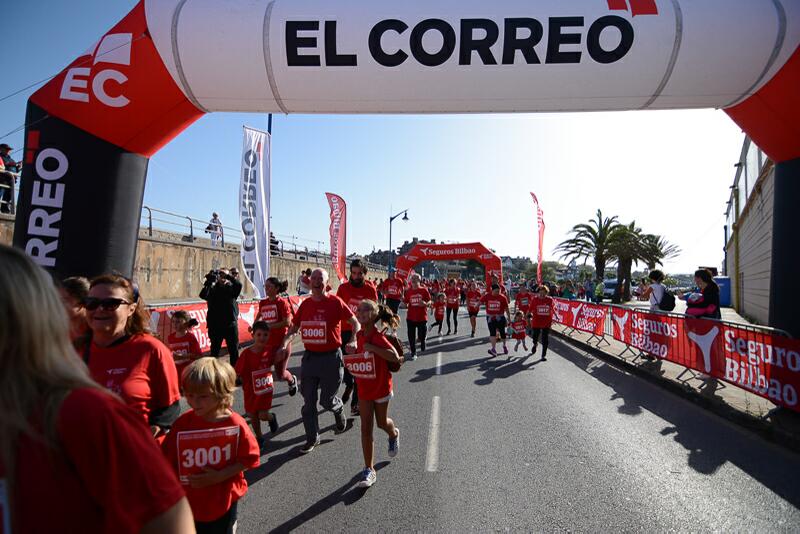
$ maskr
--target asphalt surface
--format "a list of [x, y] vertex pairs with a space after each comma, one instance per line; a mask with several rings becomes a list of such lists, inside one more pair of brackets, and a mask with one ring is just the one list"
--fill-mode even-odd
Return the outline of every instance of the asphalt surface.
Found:
[[[445, 532], [480, 531], [800, 531], [800, 457], [695, 406], [673, 394], [582, 353], [563, 342], [552, 339], [547, 361], [520, 353], [489, 359], [485, 319], [479, 316], [477, 337], [470, 340], [468, 318], [462, 317], [459, 335], [430, 339], [427, 352], [395, 375], [395, 397], [388, 410], [401, 430], [400, 454], [390, 460], [385, 433], [375, 428], [377, 483], [367, 491], [354, 487], [363, 465], [358, 417], [344, 434], [334, 434], [332, 413], [321, 413], [322, 445], [306, 456], [298, 453], [305, 440], [300, 414], [301, 396], [289, 397], [284, 383], [277, 384], [274, 408], [282, 428], [271, 438], [260, 467], [246, 474], [251, 488], [239, 505], [239, 532], [375, 532], [408, 531]], [[439, 445], [431, 450], [431, 427], [435, 426]], [[298, 376], [299, 354], [293, 354], [290, 366]], [[438, 405], [438, 425], [432, 425], [433, 405]], [[235, 408], [242, 410], [240, 394]]]

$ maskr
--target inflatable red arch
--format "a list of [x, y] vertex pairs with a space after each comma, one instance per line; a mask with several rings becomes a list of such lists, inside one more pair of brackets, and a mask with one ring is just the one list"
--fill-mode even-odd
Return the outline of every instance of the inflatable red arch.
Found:
[[496, 277], [498, 281], [502, 282], [502, 262], [499, 257], [481, 243], [447, 244], [437, 244], [419, 243], [406, 253], [397, 258], [395, 267], [397, 276], [403, 279], [407, 278], [412, 268], [419, 263], [426, 261], [475, 260], [484, 265], [487, 288], [491, 283], [492, 276]]
[[63, 276], [110, 271], [132, 273], [148, 158], [207, 111], [298, 113], [427, 113], [577, 111], [722, 107], [777, 164], [773, 259], [773, 287], [782, 287], [776, 297], [788, 317], [800, 292], [800, 281], [793, 271], [800, 259], [794, 207], [800, 202], [800, 4], [794, 0], [536, 0], [408, 0], [392, 2], [364, 0], [143, 0], [102, 39], [28, 99], [23, 177], [14, 242], [40, 264]]

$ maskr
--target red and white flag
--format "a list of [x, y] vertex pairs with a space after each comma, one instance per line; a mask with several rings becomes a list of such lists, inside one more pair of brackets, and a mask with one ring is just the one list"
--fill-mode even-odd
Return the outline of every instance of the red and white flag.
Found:
[[345, 282], [348, 278], [346, 271], [346, 203], [340, 196], [332, 193], [325, 193], [330, 207], [330, 217], [331, 221], [330, 228], [331, 260], [333, 264], [340, 282]]
[[545, 226], [542, 209], [540, 207], [539, 202], [535, 194], [531, 191], [531, 195], [536, 206], [537, 212], [538, 236], [538, 245], [537, 268], [537, 284], [541, 285], [543, 281], [542, 278], [543, 245]]

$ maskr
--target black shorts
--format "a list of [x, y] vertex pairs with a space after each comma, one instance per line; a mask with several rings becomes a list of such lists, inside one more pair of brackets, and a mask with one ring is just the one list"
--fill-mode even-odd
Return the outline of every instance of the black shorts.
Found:
[[472, 311], [468, 310], [468, 316], [471, 317], [477, 317], [479, 313], [479, 310], [475, 311]]
[[507, 322], [504, 316], [499, 317], [495, 316], [490, 316], [492, 317], [487, 317], [487, 321], [490, 335], [490, 337], [494, 337], [498, 334], [500, 335], [501, 339], [506, 340], [506, 330]]
[[385, 302], [388, 307], [392, 310], [394, 314], [397, 314], [399, 309], [400, 304], [400, 300], [399, 299], [387, 298]]

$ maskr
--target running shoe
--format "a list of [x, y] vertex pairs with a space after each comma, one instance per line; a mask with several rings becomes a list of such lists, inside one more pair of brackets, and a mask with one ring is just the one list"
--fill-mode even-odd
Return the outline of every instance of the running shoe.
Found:
[[292, 375], [293, 380], [289, 385], [289, 392], [290, 396], [295, 396], [298, 390], [298, 380], [296, 376], [297, 375]]
[[451, 330], [450, 332], [449, 328], [445, 335], [449, 335], [451, 334]]
[[276, 434], [279, 428], [279, 427], [276, 414], [272, 414], [272, 419], [268, 421], [268, 423], [270, 430], [272, 434]]
[[360, 416], [360, 411], [359, 406], [358, 404], [355, 404], [351, 405], [351, 415], [354, 416]]
[[472, 331], [470, 337], [473, 338], [475, 337], [475, 331]]
[[339, 434], [346, 430], [346, 419], [344, 415], [344, 407], [338, 412], [334, 412], [334, 414], [336, 425], [336, 430]]
[[415, 354], [411, 354], [408, 359], [410, 361], [415, 361], [417, 359], [417, 355]]
[[358, 485], [359, 488], [368, 488], [372, 486], [376, 481], [376, 472], [371, 468], [367, 467], [362, 471]]
[[312, 442], [308, 442], [300, 449], [300, 453], [305, 454], [307, 454], [313, 451], [315, 447], [319, 445], [320, 443], [319, 437], [316, 441]]
[[504, 345], [503, 350], [504, 350], [503, 354], [506, 355], [509, 353], [507, 346]]
[[537, 349], [537, 345], [538, 344], [534, 343], [531, 350], [531, 355], [535, 354]]
[[546, 361], [547, 359], [545, 355], [542, 355], [541, 358], [542, 361]]
[[488, 352], [491, 356], [492, 357], [496, 357], [497, 355], [497, 353], [495, 349], [489, 349]]
[[397, 434], [396, 438], [388, 438], [388, 453], [389, 457], [396, 457], [399, 451], [399, 428], [396, 428]]

